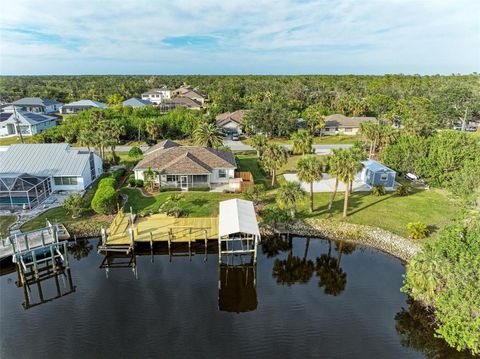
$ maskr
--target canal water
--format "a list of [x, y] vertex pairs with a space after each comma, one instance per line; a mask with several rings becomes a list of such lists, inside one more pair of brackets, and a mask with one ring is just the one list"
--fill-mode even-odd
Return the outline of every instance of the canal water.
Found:
[[293, 237], [289, 239], [269, 239], [260, 247], [256, 269], [247, 262], [236, 261], [237, 266], [219, 266], [214, 244], [206, 256], [202, 246], [196, 247], [194, 255], [169, 257], [164, 248], [158, 249], [159, 254], [152, 256], [148, 247], [142, 255], [125, 258], [108, 258], [108, 269], [104, 256], [96, 253], [97, 241], [70, 243], [71, 281], [68, 274], [42, 281], [39, 286], [32, 285], [28, 293], [16, 285], [17, 273], [3, 267], [0, 279], [0, 358], [9, 358], [226, 358], [421, 358], [426, 356], [455, 357], [455, 352], [450, 350], [426, 328], [418, 310], [400, 290], [405, 267], [398, 259], [369, 248], [336, 243], [325, 240]]

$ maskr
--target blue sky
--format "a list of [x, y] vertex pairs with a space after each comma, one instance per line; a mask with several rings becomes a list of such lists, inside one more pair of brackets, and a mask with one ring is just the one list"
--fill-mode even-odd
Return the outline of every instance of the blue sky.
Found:
[[346, 74], [375, 74], [394, 73], [443, 74], [480, 72], [480, 1], [476, 0], [274, 0], [177, 0], [173, 1], [137, 0], [110, 1], [92, 0], [74, 1], [70, 0], [8, 0], [8, 10], [0, 13], [0, 71], [1, 75], [20, 74]]

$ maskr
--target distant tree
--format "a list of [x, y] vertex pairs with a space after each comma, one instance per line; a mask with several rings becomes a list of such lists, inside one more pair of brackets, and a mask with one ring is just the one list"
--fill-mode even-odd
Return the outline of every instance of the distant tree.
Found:
[[155, 141], [158, 133], [160, 129], [160, 126], [158, 122], [155, 118], [151, 118], [146, 121], [146, 125], [145, 129], [147, 133], [151, 136], [152, 141]]
[[257, 158], [259, 158], [260, 159], [263, 155], [263, 153], [267, 145], [268, 141], [265, 135], [261, 134], [260, 135], [256, 135], [251, 138], [252, 147], [256, 150], [257, 154]]
[[318, 103], [320, 104], [311, 105], [306, 108], [304, 112], [304, 116], [306, 121], [307, 127], [312, 135], [319, 133], [321, 134], [321, 130], [325, 127], [325, 122], [324, 117], [330, 113], [329, 109], [322, 104]]
[[118, 94], [112, 94], [114, 95], [110, 95], [107, 99], [107, 104], [110, 106], [118, 106], [122, 105], [123, 101], [124, 101], [124, 97]]

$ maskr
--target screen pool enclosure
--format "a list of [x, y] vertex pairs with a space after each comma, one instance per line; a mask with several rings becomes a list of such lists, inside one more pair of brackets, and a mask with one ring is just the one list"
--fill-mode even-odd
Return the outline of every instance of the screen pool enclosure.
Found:
[[0, 174], [0, 209], [12, 209], [19, 208], [31, 209], [46, 199], [52, 191], [49, 177], [35, 176], [37, 175], [23, 174]]

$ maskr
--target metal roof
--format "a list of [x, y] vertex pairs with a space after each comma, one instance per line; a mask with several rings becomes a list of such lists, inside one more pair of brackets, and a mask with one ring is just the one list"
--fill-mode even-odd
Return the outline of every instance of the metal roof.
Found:
[[36, 124], [47, 121], [55, 120], [58, 119], [54, 116], [44, 115], [20, 110], [16, 110], [16, 118], [14, 112], [9, 110], [5, 112], [0, 113], [0, 122], [4, 122], [8, 121], [16, 123], [16, 119], [21, 124], [37, 125]]
[[149, 105], [153, 105], [153, 103], [148, 100], [141, 99], [137, 98], [131, 98], [124, 101], [122, 102], [123, 106], [139, 107], [143, 107]]
[[28, 173], [33, 175], [42, 176], [81, 176], [86, 166], [89, 165], [89, 152], [74, 149], [68, 144], [14, 144], [6, 151], [1, 153], [0, 160], [0, 176], [5, 175]]
[[366, 160], [361, 162], [364, 166], [364, 167], [369, 169], [374, 172], [395, 172], [395, 171], [380, 163], [374, 160], [370, 159]]
[[19, 106], [25, 106], [29, 105], [34, 106], [47, 106], [55, 104], [61, 104], [61, 102], [49, 99], [43, 99], [39, 97], [25, 97], [13, 102], [14, 105]]
[[253, 202], [240, 199], [230, 199], [232, 200], [222, 201], [219, 205], [219, 236], [222, 236], [239, 233], [243, 233], [260, 236], [260, 233]]
[[63, 107], [94, 107], [105, 108], [108, 106], [104, 103], [98, 102], [99, 101], [87, 100], [81, 100], [73, 102], [63, 105]]

